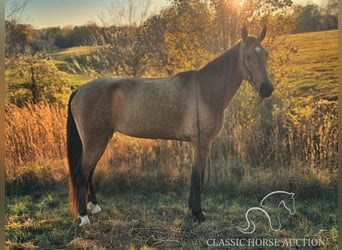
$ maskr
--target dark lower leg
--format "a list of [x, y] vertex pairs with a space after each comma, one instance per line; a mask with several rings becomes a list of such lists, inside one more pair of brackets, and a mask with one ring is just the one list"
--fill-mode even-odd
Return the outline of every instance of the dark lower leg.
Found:
[[77, 190], [77, 196], [78, 212], [80, 216], [84, 216], [87, 215], [86, 200], [86, 178], [82, 175], [83, 176], [79, 176], [76, 180]]
[[201, 185], [202, 187], [201, 181], [201, 177], [199, 172], [197, 168], [193, 168], [191, 178], [191, 186], [189, 200], [189, 206], [192, 211], [192, 213], [196, 218], [200, 223], [206, 219], [202, 212], [201, 205]]
[[98, 204], [96, 197], [96, 195], [93, 183], [93, 179], [94, 169], [93, 169], [90, 174], [88, 178], [88, 201], [92, 202], [94, 204]]

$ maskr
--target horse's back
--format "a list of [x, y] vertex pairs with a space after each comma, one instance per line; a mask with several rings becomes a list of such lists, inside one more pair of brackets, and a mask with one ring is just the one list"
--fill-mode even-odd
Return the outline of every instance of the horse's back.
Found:
[[92, 115], [97, 120], [111, 125], [113, 130], [129, 135], [137, 137], [149, 138], [172, 139], [182, 139], [186, 137], [187, 132], [184, 123], [188, 113], [188, 108], [193, 105], [188, 104], [189, 97], [192, 95], [190, 83], [180, 76], [177, 75], [166, 78], [108, 78], [110, 77], [96, 79], [81, 86], [75, 98], [74, 105], [79, 112], [83, 112], [86, 120], [93, 120]]
[[185, 117], [188, 113], [189, 102], [191, 94], [189, 90], [191, 87], [181, 80], [176, 76], [168, 78], [152, 79], [135, 79], [131, 87], [120, 87], [117, 91], [114, 98], [120, 98], [121, 110], [119, 119], [117, 119], [116, 130], [126, 134], [138, 137], [168, 139], [182, 139], [186, 134], [184, 126]]

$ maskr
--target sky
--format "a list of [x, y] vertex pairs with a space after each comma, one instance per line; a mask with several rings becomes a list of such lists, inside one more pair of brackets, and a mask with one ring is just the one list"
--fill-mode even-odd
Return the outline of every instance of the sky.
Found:
[[[167, 0], [27, 0], [27, 4], [23, 13], [22, 13], [20, 22], [25, 23], [32, 24], [35, 28], [39, 28], [60, 26], [62, 27], [71, 25], [73, 26], [86, 24], [90, 22], [94, 22], [101, 24], [100, 16], [104, 16], [100, 13], [108, 13], [108, 9], [115, 3], [119, 4], [133, 2], [137, 2], [145, 7], [150, 2], [149, 6], [150, 6], [149, 10], [152, 11], [160, 10], [167, 2]], [[8, 2], [19, 2], [25, 0], [6, 0], [6, 9], [8, 6]]]
[[[86, 24], [90, 22], [95, 22], [101, 25], [101, 13], [108, 13], [108, 10], [113, 2], [120, 3], [133, 1], [135, 0], [28, 0], [25, 10], [22, 15], [22, 22], [32, 24], [34, 28], [40, 29], [39, 28], [60, 26], [61, 27], [72, 25], [73, 26]], [[167, 0], [137, 0], [139, 3], [151, 1], [150, 11], [157, 11], [167, 4]], [[305, 4], [309, 2], [318, 4], [326, 2], [328, 0], [292, 0], [296, 3]], [[21, 0], [13, 0], [16, 1], [23, 1]], [[7, 2], [12, 0], [6, 0]]]

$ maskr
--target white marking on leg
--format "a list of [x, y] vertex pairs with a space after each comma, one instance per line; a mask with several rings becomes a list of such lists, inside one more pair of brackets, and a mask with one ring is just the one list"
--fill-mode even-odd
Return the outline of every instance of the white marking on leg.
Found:
[[91, 202], [88, 202], [87, 207], [88, 210], [92, 210], [92, 208], [96, 205]]
[[81, 220], [81, 224], [80, 222], [79, 227], [81, 227], [89, 224], [90, 226], [90, 221], [87, 215], [83, 216], [79, 216]]
[[98, 204], [93, 204], [92, 202], [88, 202], [87, 207], [91, 212], [92, 214], [96, 214], [102, 211], [102, 210], [99, 206]]
[[98, 205], [97, 203], [92, 209], [91, 212], [92, 214], [96, 214], [102, 211], [101, 210], [101, 209]]

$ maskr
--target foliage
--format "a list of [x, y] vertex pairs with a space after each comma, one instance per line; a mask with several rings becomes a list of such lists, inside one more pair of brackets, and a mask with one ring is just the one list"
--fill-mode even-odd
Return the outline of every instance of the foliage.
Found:
[[112, 27], [111, 29], [107, 29], [103, 35], [107, 42], [106, 46], [94, 55], [98, 57], [98, 61], [103, 61], [107, 63], [104, 68], [112, 72], [117, 75], [122, 75], [131, 76], [135, 77], [144, 75], [149, 63], [146, 55], [148, 47], [146, 46], [147, 38], [144, 33], [144, 29], [139, 28], [135, 27]]
[[15, 21], [6, 21], [5, 24], [6, 33], [5, 46], [5, 56], [7, 57], [15, 55], [19, 53], [23, 53], [29, 46], [29, 45], [33, 40], [33, 36], [34, 30], [32, 25], [20, 24], [16, 24]]
[[320, 14], [319, 7], [316, 5], [312, 4], [301, 7], [297, 7], [299, 8], [298, 12], [299, 12], [296, 18], [296, 32], [301, 33], [301, 32], [316, 31], [319, 29], [319, 24]]
[[[105, 27], [100, 27], [94, 24], [89, 24], [81, 30], [87, 30], [87, 35], [74, 36], [83, 40], [83, 45], [90, 44], [97, 45], [87, 54], [63, 56], [68, 63], [66, 67], [69, 71], [96, 76], [109, 74], [131, 76], [142, 76], [146, 77], [166, 75], [170, 75], [180, 71], [193, 69], [202, 66], [208, 59], [233, 45], [240, 37], [240, 26], [247, 24], [251, 34], [256, 34], [260, 31], [263, 24], [267, 24], [268, 31], [266, 46], [270, 50], [286, 45], [280, 43], [278, 37], [300, 28], [299, 20], [301, 15], [305, 15], [303, 20], [309, 20], [304, 13], [304, 8], [299, 6], [293, 6], [294, 12], [289, 11], [292, 7], [291, 1], [248, 1], [243, 5], [239, 5], [233, 1], [220, 0], [204, 1], [197, 1], [171, 1], [168, 7], [147, 19], [133, 25], [123, 25], [119, 26], [114, 23], [107, 23]], [[52, 28], [43, 31], [50, 36], [42, 36], [40, 40], [51, 38], [50, 31], [59, 33]], [[320, 22], [319, 29], [323, 27], [323, 12], [319, 8]], [[82, 29], [78, 27], [70, 28], [65, 28], [64, 32], [71, 32]], [[287, 44], [290, 53], [296, 52], [291, 44]], [[264, 8], [265, 4], [272, 7]], [[284, 63], [285, 58], [280, 58]], [[114, 16], [120, 14], [114, 12]], [[60, 36], [56, 34], [55, 39]], [[304, 7], [309, 8], [310, 4]]]
[[69, 93], [68, 86], [68, 79], [66, 73], [59, 71], [53, 61], [49, 58], [47, 54], [42, 52], [32, 53], [27, 52], [23, 54], [18, 54], [17, 56], [5, 59], [5, 66], [6, 70], [5, 79], [7, 83], [8, 90], [7, 91], [7, 99], [9, 103], [13, 103], [19, 106], [23, 106], [25, 103], [30, 102], [37, 103], [41, 101], [47, 101], [51, 103], [58, 103], [62, 104], [66, 100], [63, 100], [65, 93]]
[[174, 1], [174, 5], [167, 9], [159, 16], [153, 17], [145, 22], [145, 26], [149, 29], [149, 35], [152, 39], [154, 46], [157, 46], [151, 55], [151, 60], [157, 69], [170, 75], [176, 72], [197, 68], [205, 63], [207, 59], [217, 52], [212, 50], [215, 41], [210, 34], [210, 29], [212, 26], [211, 14], [205, 4], [198, 1]]
[[[128, 1], [123, 3], [119, 1], [113, 1], [112, 6], [106, 9], [106, 16], [102, 12], [103, 27], [91, 22], [81, 26], [52, 27], [36, 30], [31, 25], [23, 23], [22, 13], [26, 6], [27, 1], [10, 0], [6, 5], [6, 56], [22, 52], [28, 47], [36, 51], [46, 50], [48, 51], [82, 45], [101, 45], [112, 44], [106, 39], [114, 36], [112, 27], [123, 27], [128, 26], [138, 28], [149, 26], [151, 22], [157, 24], [152, 27], [155, 32], [163, 32], [162, 27], [166, 28], [168, 34], [169, 28], [165, 27], [165, 21], [175, 29], [179, 29], [185, 35], [187, 34], [181, 26], [198, 27], [187, 35], [200, 38], [194, 40], [202, 49], [203, 43], [210, 44], [213, 48], [208, 50], [216, 52], [224, 50], [233, 45], [239, 38], [239, 31], [241, 26], [247, 24], [252, 28], [252, 33], [260, 29], [261, 24], [267, 23], [270, 30], [277, 30], [277, 35], [289, 32], [296, 32], [337, 29], [338, 23], [337, 17], [338, 7], [336, 0], [329, 0], [325, 8], [310, 3], [304, 6], [294, 4], [289, 0], [276, 1], [262, 0], [250, 0], [241, 2], [234, 0], [202, 0], [180, 1], [173, 0], [158, 13], [153, 13], [153, 17], [147, 18], [151, 10], [151, 1]], [[208, 37], [216, 40], [216, 44], [208, 43]], [[157, 51], [164, 48], [158, 46]], [[149, 41], [144, 41], [146, 47]], [[130, 36], [130, 30], [126, 35]], [[159, 19], [160, 25], [156, 23]], [[105, 34], [110, 34], [107, 38]], [[184, 44], [188, 44], [186, 39]], [[129, 21], [124, 22], [125, 18]]]
[[[239, 39], [240, 35], [239, 31], [241, 26], [245, 24], [241, 21], [250, 9], [240, 8], [229, 1], [197, 1], [171, 1], [171, 5], [158, 14], [149, 18], [140, 25], [122, 26], [113, 25], [99, 29], [93, 35], [94, 43], [101, 46], [90, 54], [67, 58], [70, 65], [78, 72], [85, 71], [90, 72], [94, 70], [99, 74], [109, 74], [131, 76], [151, 76], [170, 75], [180, 71], [188, 70], [201, 67], [210, 58], [231, 46]], [[253, 19], [249, 20], [249, 25], [252, 33], [259, 32], [263, 23], [267, 22], [269, 31], [268, 44], [272, 44], [276, 37], [289, 31], [293, 25], [290, 16], [283, 14], [289, 5], [284, 5], [279, 9], [278, 13], [271, 16], [269, 12], [262, 14], [253, 14]], [[229, 20], [222, 9], [233, 12]]]
[[5, 56], [8, 57], [14, 55], [18, 53], [22, 53], [33, 39], [34, 30], [32, 25], [23, 24], [23, 13], [26, 7], [28, 0], [7, 0], [6, 3], [5, 26]]
[[295, 31], [297, 33], [305, 32], [322, 30], [337, 29], [338, 27], [337, 13], [338, 7], [333, 1], [329, 1], [328, 7], [324, 10], [317, 5], [313, 4], [308, 4], [304, 6], [298, 5], [294, 7], [294, 17], [296, 22], [296, 26]]

